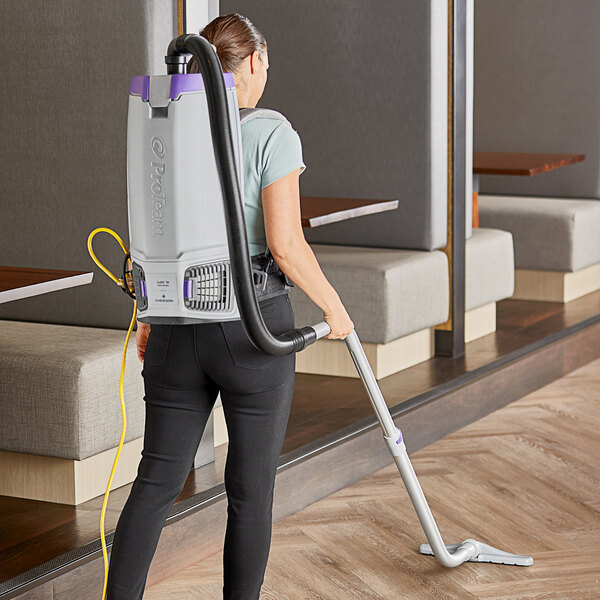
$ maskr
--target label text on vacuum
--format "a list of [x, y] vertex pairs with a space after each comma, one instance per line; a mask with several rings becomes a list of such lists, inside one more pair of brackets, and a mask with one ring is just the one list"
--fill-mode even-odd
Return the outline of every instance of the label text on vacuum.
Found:
[[155, 136], [151, 141], [152, 154], [161, 162], [152, 160], [150, 173], [151, 181], [150, 187], [152, 206], [152, 232], [154, 236], [162, 236], [164, 232], [164, 208], [166, 201], [166, 195], [163, 184], [162, 179], [166, 169], [166, 165], [164, 161], [165, 155], [165, 147], [164, 143], [160, 138]]

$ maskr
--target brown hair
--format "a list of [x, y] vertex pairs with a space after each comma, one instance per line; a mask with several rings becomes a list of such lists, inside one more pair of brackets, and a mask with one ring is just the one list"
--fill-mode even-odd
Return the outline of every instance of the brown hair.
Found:
[[[267, 45], [263, 35], [248, 18], [237, 13], [216, 17], [200, 31], [200, 35], [204, 37], [215, 46], [224, 72], [236, 73], [245, 58], [257, 51], [261, 60], [263, 60]], [[199, 68], [192, 56], [188, 62], [187, 73], [199, 73]]]

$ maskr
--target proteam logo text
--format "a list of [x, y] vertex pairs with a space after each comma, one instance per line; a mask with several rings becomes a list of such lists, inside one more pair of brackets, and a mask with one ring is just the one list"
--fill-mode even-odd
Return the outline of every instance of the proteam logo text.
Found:
[[150, 186], [152, 211], [152, 232], [154, 236], [162, 236], [164, 233], [164, 213], [166, 201], [166, 194], [164, 188], [163, 178], [166, 168], [165, 156], [166, 152], [165, 145], [163, 141], [158, 137], [154, 136], [151, 141], [152, 152], [158, 161], [151, 160], [150, 168], [150, 174], [151, 182]]

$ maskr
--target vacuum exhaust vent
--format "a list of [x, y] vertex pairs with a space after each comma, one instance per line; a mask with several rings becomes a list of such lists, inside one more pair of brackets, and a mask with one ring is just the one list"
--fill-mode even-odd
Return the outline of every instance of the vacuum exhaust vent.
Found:
[[229, 261], [221, 262], [190, 267], [185, 271], [184, 288], [184, 296], [185, 306], [190, 309], [209, 312], [222, 311], [230, 311], [232, 307], [231, 279]]

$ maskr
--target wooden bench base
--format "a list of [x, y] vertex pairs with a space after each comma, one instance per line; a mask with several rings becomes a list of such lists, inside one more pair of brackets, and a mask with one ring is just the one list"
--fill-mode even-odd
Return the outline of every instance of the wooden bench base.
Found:
[[489, 303], [465, 312], [465, 334], [464, 339], [466, 343], [470, 342], [483, 336], [492, 333], [496, 331], [496, 302]]
[[[77, 460], [5, 451], [0, 451], [0, 494], [10, 496], [71, 505], [76, 505], [95, 497], [104, 494], [113, 464], [117, 448], [113, 448], [79, 461]], [[111, 488], [116, 488], [134, 481], [143, 445], [143, 438], [139, 438], [123, 444]]]
[[214, 407], [212, 415], [213, 415], [214, 429], [214, 448], [229, 441], [225, 418], [222, 405], [219, 396]]
[[539, 270], [515, 269], [515, 290], [512, 298], [518, 299], [566, 303], [600, 289], [600, 263], [596, 263], [573, 272], [566, 272]]
[[[380, 379], [434, 357], [434, 328], [426, 328], [384, 344], [366, 343], [362, 344], [376, 379]], [[359, 378], [358, 374], [345, 344], [344, 340], [331, 340], [322, 338], [298, 354], [296, 360], [296, 372], [323, 375]], [[465, 343], [496, 331], [496, 303], [492, 302], [465, 313]]]
[[[116, 447], [82, 460], [69, 459], [7, 451], [0, 451], [0, 495], [31, 499], [73, 505], [77, 505], [90, 499], [104, 495], [117, 450]], [[214, 460], [214, 448], [219, 445], [228, 442], [227, 431], [222, 407], [218, 401], [208, 421], [194, 461], [194, 469]], [[143, 436], [123, 444], [113, 479], [111, 490], [133, 482], [136, 477], [143, 446]]]
[[[380, 379], [433, 357], [434, 348], [434, 334], [432, 328], [426, 328], [406, 336], [401, 337], [386, 344], [368, 343], [362, 343], [366, 355], [376, 379]], [[359, 377], [344, 340], [333, 340], [321, 338], [299, 353], [296, 358], [296, 372], [344, 377]]]

